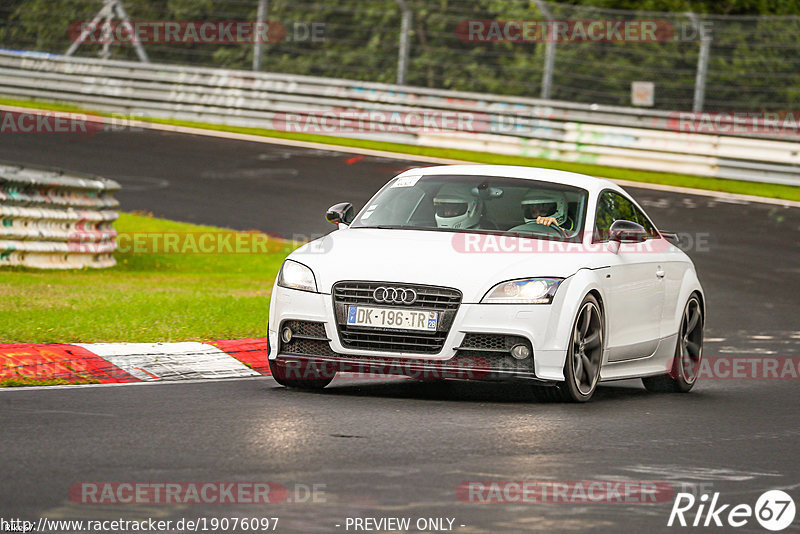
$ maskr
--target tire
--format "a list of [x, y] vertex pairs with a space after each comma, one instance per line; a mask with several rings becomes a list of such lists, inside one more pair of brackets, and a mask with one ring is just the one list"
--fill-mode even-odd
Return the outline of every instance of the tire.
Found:
[[326, 374], [316, 371], [312, 373], [320, 378], [286, 378], [287, 373], [285, 365], [278, 364], [277, 360], [269, 359], [268, 362], [273, 379], [280, 385], [288, 388], [310, 390], [320, 390], [326, 387], [335, 377], [335, 373], [331, 374]]
[[598, 302], [594, 296], [588, 294], [581, 303], [572, 328], [564, 370], [565, 381], [553, 386], [534, 386], [534, 395], [541, 401], [548, 402], [575, 402], [580, 403], [590, 401], [595, 392], [599, 378], [603, 355], [604, 343], [604, 320], [602, 311]]
[[681, 318], [675, 352], [670, 367], [669, 373], [655, 376], [642, 378], [643, 385], [649, 392], [664, 393], [685, 393], [690, 391], [696, 382], [702, 357], [703, 329], [704, 321], [702, 305], [697, 294], [692, 294], [688, 300]]

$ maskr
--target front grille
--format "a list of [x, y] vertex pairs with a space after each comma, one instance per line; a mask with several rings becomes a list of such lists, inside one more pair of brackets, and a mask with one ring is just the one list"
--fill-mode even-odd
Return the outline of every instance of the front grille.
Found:
[[295, 338], [319, 338], [327, 340], [324, 323], [318, 322], [291, 320], [283, 322], [283, 327], [288, 327], [292, 329]]
[[[456, 348], [456, 355], [454, 360], [460, 360], [469, 359], [472, 366], [480, 368], [489, 368], [493, 370], [533, 373], [533, 361], [531, 344], [526, 338], [519, 336], [492, 334], [477, 334], [467, 333], [460, 346]], [[523, 360], [518, 360], [512, 357], [510, 353], [511, 348], [518, 344], [525, 344], [531, 351], [531, 356]], [[470, 366], [467, 362], [461, 366]]]
[[[344, 347], [389, 352], [400, 352], [434, 354], [441, 351], [462, 299], [461, 291], [450, 288], [402, 283], [378, 282], [361, 282], [347, 281], [334, 284], [333, 295], [336, 320], [341, 343]], [[349, 305], [359, 305], [391, 308], [412, 309], [422, 309], [439, 312], [438, 328], [436, 332], [422, 332], [383, 328], [365, 328], [346, 325], [347, 310]], [[410, 288], [417, 292], [417, 300], [412, 304], [388, 304], [374, 302], [373, 293], [380, 286]]]
[[458, 310], [462, 297], [461, 292], [455, 289], [440, 287], [401, 283], [377, 282], [339, 282], [334, 287], [334, 298], [337, 303], [356, 305], [379, 305], [373, 299], [373, 292], [379, 287], [400, 287], [414, 289], [417, 293], [417, 301], [410, 305], [397, 305], [404, 308], [422, 308], [441, 311], [448, 310]]
[[280, 338], [280, 353], [304, 355], [325, 356], [336, 356], [330, 347], [329, 340], [326, 335], [325, 330], [324, 323], [305, 321], [289, 320], [284, 322], [279, 332], [279, 337], [284, 327], [288, 327], [292, 329], [293, 333], [292, 339], [287, 343]]
[[521, 344], [529, 344], [524, 337], [507, 335], [491, 334], [466, 334], [464, 339], [459, 349], [466, 350], [478, 350], [505, 352], [509, 352], [514, 345]]
[[337, 355], [331, 349], [328, 341], [311, 340], [296, 338], [287, 343], [281, 342], [281, 353], [288, 354], [293, 354], [315, 356], [333, 356]]

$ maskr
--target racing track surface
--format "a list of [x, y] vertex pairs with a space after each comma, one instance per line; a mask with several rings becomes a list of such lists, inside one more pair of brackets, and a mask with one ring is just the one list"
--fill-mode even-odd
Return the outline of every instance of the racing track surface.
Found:
[[[691, 484], [700, 492], [721, 492], [720, 502], [753, 504], [764, 490], [786, 487], [800, 506], [800, 380], [706, 380], [689, 395], [648, 395], [637, 380], [601, 386], [594, 403], [582, 406], [537, 404], [526, 391], [500, 384], [422, 383], [404, 379], [359, 380], [339, 379], [321, 393], [290, 392], [267, 379], [132, 386], [0, 391], [0, 517], [97, 518], [280, 516], [280, 532], [344, 532], [345, 517], [430, 516], [455, 518], [455, 532], [617, 531], [648, 532], [691, 530], [665, 527], [672, 501], [658, 504], [471, 504], [458, 501], [456, 487], [468, 480], [639, 480]], [[123, 210], [149, 210], [158, 216], [243, 229], [258, 229], [290, 237], [328, 232], [323, 210], [337, 201], [351, 200], [358, 208], [385, 180], [412, 164], [403, 161], [157, 132], [117, 132], [85, 137], [36, 135], [2, 136], [0, 159], [57, 166], [118, 179]], [[705, 356], [800, 357], [800, 330], [796, 295], [800, 280], [800, 209], [630, 189], [662, 229], [693, 234], [691, 251], [708, 298]], [[85, 506], [69, 501], [67, 491], [73, 483], [85, 481], [238, 481], [325, 484], [325, 502], [260, 507], [251, 505], [181, 506]], [[754, 520], [738, 532], [765, 532]]]

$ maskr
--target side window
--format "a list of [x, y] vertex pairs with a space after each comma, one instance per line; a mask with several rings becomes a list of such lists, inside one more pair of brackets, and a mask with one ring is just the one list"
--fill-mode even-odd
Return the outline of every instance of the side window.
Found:
[[595, 222], [594, 241], [606, 241], [609, 229], [614, 220], [614, 201], [612, 193], [608, 192], [603, 192], [600, 197], [598, 202]]
[[619, 195], [615, 195], [620, 199], [621, 205], [623, 202], [626, 207], [625, 210], [626, 217], [618, 217], [620, 218], [636, 222], [644, 228], [650, 238], [659, 237], [657, 232], [644, 213], [629, 200]]
[[594, 237], [595, 241], [606, 241], [610, 227], [617, 220], [626, 220], [638, 223], [643, 226], [647, 233], [651, 237], [657, 237], [657, 232], [642, 211], [637, 208], [631, 201], [617, 193], [606, 191], [601, 194], [598, 203], [595, 224], [595, 230]]
[[634, 206], [632, 206], [637, 216], [636, 222], [637, 222], [644, 228], [650, 238], [658, 238], [659, 236], [658, 232], [643, 212]]

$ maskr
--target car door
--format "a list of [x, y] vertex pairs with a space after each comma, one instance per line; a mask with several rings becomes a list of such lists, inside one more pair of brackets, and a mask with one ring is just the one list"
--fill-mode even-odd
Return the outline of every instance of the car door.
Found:
[[658, 247], [653, 247], [651, 241], [658, 239], [658, 233], [646, 217], [631, 200], [616, 191], [606, 190], [598, 198], [593, 239], [597, 243], [608, 242], [608, 230], [615, 220], [626, 220], [640, 223], [648, 232], [648, 240], [643, 243], [621, 243], [617, 254], [603, 246], [602, 251], [607, 257], [608, 265], [601, 271], [605, 274], [600, 278], [604, 287], [607, 328], [607, 341], [608, 361], [620, 361], [651, 356], [657, 349], [660, 337], [662, 310], [665, 296], [663, 279], [664, 273], [663, 254]]

